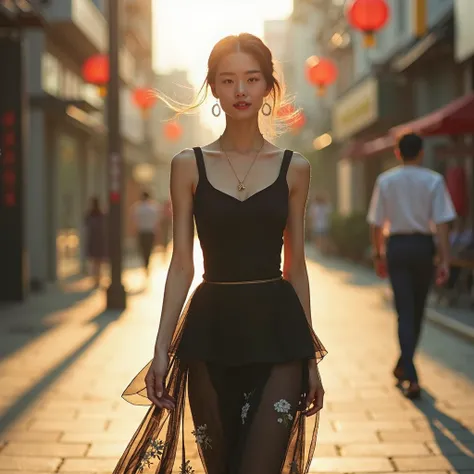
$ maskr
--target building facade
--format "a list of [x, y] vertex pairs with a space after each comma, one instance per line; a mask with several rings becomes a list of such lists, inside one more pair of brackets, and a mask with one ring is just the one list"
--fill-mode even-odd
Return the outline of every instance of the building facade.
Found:
[[[332, 128], [336, 141], [342, 145], [338, 168], [338, 185], [340, 197], [340, 210], [344, 213], [366, 210], [375, 179], [379, 173], [395, 165], [396, 161], [393, 152], [394, 138], [386, 134], [394, 127], [431, 113], [463, 95], [463, 90], [461, 69], [454, 59], [454, 28], [452, 0], [425, 0], [426, 12], [421, 18], [417, 7], [420, 0], [410, 2], [388, 1], [390, 8], [390, 20], [377, 36], [377, 46], [371, 49], [363, 48], [361, 34], [352, 31], [354, 71], [353, 81], [348, 90], [338, 97], [332, 107]], [[442, 135], [426, 139], [426, 165], [443, 172], [447, 161], [437, 159], [436, 150], [451, 139]]]
[[41, 31], [45, 25], [44, 12], [39, 5], [33, 6], [28, 2], [10, 2], [0, 3], [0, 63], [2, 67], [0, 95], [0, 220], [2, 239], [0, 250], [0, 272], [2, 284], [0, 288], [0, 301], [21, 300], [27, 296], [29, 289], [29, 255], [27, 251], [27, 242], [28, 232], [26, 214], [27, 203], [25, 197], [26, 192], [27, 162], [28, 155], [27, 144], [27, 131], [25, 125], [28, 119], [29, 101], [26, 92], [26, 65], [25, 60], [26, 48], [25, 31], [36, 30]]
[[[108, 42], [107, 1], [99, 0], [51, 0], [43, 5], [41, 20], [46, 28], [37, 27], [24, 29], [22, 33], [23, 67], [16, 80], [24, 76], [24, 90], [21, 101], [25, 104], [24, 136], [22, 140], [24, 173], [21, 192], [24, 241], [21, 261], [14, 264], [24, 268], [26, 286], [33, 289], [41, 289], [49, 282], [79, 274], [85, 270], [84, 240], [84, 219], [91, 197], [99, 197], [105, 211], [108, 202], [107, 181], [107, 134], [105, 110], [105, 99], [101, 97], [96, 87], [85, 83], [81, 73], [85, 60], [96, 54], [107, 54]], [[151, 0], [122, 1], [120, 12], [120, 106], [126, 186], [130, 188], [134, 166], [145, 161], [153, 161], [152, 150], [148, 148], [146, 124], [132, 99], [134, 88], [151, 84], [152, 75], [152, 26]], [[7, 31], [0, 21], [0, 33]], [[10, 92], [3, 89], [6, 98]]]

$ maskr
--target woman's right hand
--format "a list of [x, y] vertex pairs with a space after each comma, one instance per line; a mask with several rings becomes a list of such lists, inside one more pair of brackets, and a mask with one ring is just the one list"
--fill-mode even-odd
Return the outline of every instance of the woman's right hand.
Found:
[[163, 354], [161, 355], [155, 355], [145, 379], [148, 399], [155, 405], [160, 408], [165, 408], [171, 411], [175, 406], [175, 401], [166, 391], [164, 384], [164, 380], [167, 369], [168, 368], [169, 358], [167, 354]]

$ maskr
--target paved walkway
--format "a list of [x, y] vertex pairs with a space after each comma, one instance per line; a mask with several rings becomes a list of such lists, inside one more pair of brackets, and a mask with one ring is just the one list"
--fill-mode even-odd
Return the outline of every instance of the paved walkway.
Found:
[[[146, 410], [128, 405], [120, 399], [120, 393], [131, 378], [151, 357], [159, 316], [165, 275], [164, 261], [154, 260], [155, 271], [148, 289], [140, 293], [141, 274], [133, 270], [127, 272], [125, 280], [132, 294], [127, 311], [120, 315], [104, 311], [104, 294], [89, 291], [87, 279], [68, 284], [63, 291], [32, 298], [25, 304], [0, 309], [0, 440], [0, 474], [110, 473], [123, 449]], [[327, 394], [316, 455], [311, 473], [453, 473], [474, 474], [474, 346], [434, 326], [426, 325], [418, 361], [425, 390], [423, 402], [411, 403], [401, 396], [390, 375], [391, 366], [397, 355], [397, 346], [394, 337], [394, 316], [381, 297], [380, 285], [370, 273], [340, 262], [325, 261], [324, 265], [310, 262], [314, 327], [330, 351], [322, 363], [321, 370]]]

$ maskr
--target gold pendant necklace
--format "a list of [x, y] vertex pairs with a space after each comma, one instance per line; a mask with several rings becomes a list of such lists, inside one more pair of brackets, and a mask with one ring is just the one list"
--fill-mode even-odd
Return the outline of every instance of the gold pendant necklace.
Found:
[[262, 146], [257, 151], [253, 160], [247, 172], [242, 180], [239, 178], [232, 164], [232, 163], [225, 150], [223, 150], [221, 143], [221, 139], [220, 137], [218, 141], [221, 151], [225, 156], [238, 182], [237, 189], [239, 192], [243, 191], [247, 188], [246, 187], [244, 183], [246, 179], [254, 165], [265, 143], [264, 139]]

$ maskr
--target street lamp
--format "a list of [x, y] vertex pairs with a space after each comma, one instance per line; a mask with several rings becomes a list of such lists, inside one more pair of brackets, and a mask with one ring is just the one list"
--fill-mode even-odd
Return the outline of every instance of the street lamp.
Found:
[[119, 76], [119, 2], [115, 0], [108, 0], [109, 38], [109, 82], [107, 100], [108, 146], [108, 161], [109, 209], [108, 236], [108, 246], [111, 280], [110, 286], [107, 290], [107, 309], [126, 309], [126, 295], [122, 280], [122, 260], [123, 234], [122, 221], [124, 181], [122, 149], [120, 126]]

